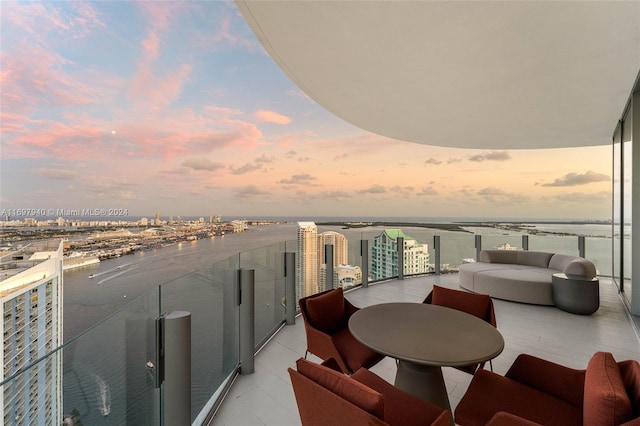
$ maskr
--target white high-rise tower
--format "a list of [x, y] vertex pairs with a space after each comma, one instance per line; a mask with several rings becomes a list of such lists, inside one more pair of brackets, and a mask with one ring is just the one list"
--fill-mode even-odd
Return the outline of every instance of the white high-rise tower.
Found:
[[297, 248], [296, 259], [296, 302], [301, 298], [318, 292], [318, 251], [317, 247], [318, 241], [317, 228], [314, 222], [298, 222]]
[[7, 253], [1, 260], [3, 268], [0, 273], [0, 310], [3, 320], [0, 324], [1, 331], [4, 336], [0, 367], [0, 382], [9, 379], [0, 390], [0, 417], [5, 424], [46, 425], [60, 424], [63, 415], [62, 394], [62, 351], [51, 352], [62, 345], [63, 315], [63, 243], [55, 242], [33, 243], [19, 250]]

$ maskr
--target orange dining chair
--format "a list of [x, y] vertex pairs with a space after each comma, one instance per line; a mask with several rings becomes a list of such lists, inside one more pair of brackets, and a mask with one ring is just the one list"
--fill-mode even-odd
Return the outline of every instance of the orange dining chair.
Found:
[[[495, 327], [497, 327], [494, 307], [491, 298], [487, 295], [452, 289], [434, 285], [432, 291], [428, 294], [423, 303], [437, 305], [452, 308], [475, 316], [485, 321]], [[467, 366], [455, 367], [455, 368], [473, 375], [477, 369], [484, 367], [484, 362]], [[493, 370], [491, 361], [489, 360], [492, 372]]]
[[307, 349], [305, 353], [305, 358], [309, 352], [324, 360], [333, 357], [345, 374], [351, 374], [362, 367], [369, 368], [381, 360], [384, 356], [368, 348], [355, 339], [349, 330], [348, 325], [349, 317], [359, 309], [351, 304], [344, 296], [342, 288], [336, 288], [300, 299], [299, 303], [305, 327], [307, 342]]
[[384, 426], [388, 425], [397, 426], [449, 426], [451, 421], [451, 413], [399, 389], [365, 368], [360, 368], [352, 376], [348, 376], [339, 371], [338, 363], [332, 357], [318, 365], [300, 357], [296, 363], [296, 369], [288, 368], [302, 425], [306, 426], [361, 425]]

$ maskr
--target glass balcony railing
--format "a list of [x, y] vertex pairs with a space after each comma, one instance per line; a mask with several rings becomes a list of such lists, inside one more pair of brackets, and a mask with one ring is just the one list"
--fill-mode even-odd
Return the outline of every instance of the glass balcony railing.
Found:
[[[203, 424], [219, 403], [223, 390], [241, 367], [241, 332], [238, 283], [240, 270], [254, 270], [254, 353], [286, 322], [286, 295], [285, 268], [295, 272], [296, 265], [285, 265], [285, 253], [297, 252], [297, 241], [285, 241], [238, 254], [210, 264], [206, 260], [206, 254], [183, 275], [175, 277], [137, 298], [113, 314], [0, 384], [4, 398], [4, 424], [14, 424], [30, 410], [57, 417], [51, 424], [62, 423], [66, 416], [69, 424], [114, 425], [118, 424], [162, 425], [163, 388], [157, 384], [159, 355], [156, 340], [156, 319], [170, 311], [188, 311], [191, 315], [191, 417], [193, 424]], [[523, 235], [511, 232], [465, 232], [406, 227], [403, 231], [406, 243], [408, 237], [428, 246], [428, 269], [417, 273], [435, 273], [435, 261], [439, 257], [441, 273], [455, 272], [460, 264], [475, 259], [478, 234], [483, 248], [523, 249]], [[348, 244], [346, 259], [349, 268], [341, 269], [334, 265], [333, 287], [352, 288], [366, 283], [399, 277], [391, 266], [381, 267], [375, 272], [374, 267], [397, 258], [399, 253], [389, 250], [378, 250], [377, 258], [373, 256], [377, 236], [381, 234], [383, 228], [346, 229], [327, 227], [346, 236]], [[528, 249], [578, 255], [579, 239], [574, 235], [528, 235]], [[611, 275], [611, 239], [591, 236], [584, 239], [585, 257], [593, 261], [601, 275]], [[47, 400], [32, 402], [33, 395], [41, 393], [44, 386]], [[426, 253], [417, 250], [405, 260], [412, 262]], [[46, 410], [45, 406], [57, 406], [63, 400], [62, 412]], [[439, 236], [440, 251], [435, 252], [434, 236]], [[369, 249], [363, 258], [361, 248], [364, 239]], [[326, 284], [327, 277], [318, 272], [319, 281]], [[355, 280], [358, 269], [363, 274]], [[324, 290], [323, 285], [318, 285], [318, 291]], [[74, 312], [65, 312], [66, 318]]]

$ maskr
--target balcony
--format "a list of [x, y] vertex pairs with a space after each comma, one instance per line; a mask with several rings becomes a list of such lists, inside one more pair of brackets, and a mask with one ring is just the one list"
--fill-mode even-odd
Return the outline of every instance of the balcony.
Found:
[[[595, 351], [611, 351], [616, 359], [640, 359], [640, 340], [611, 280], [604, 278], [601, 282], [601, 306], [595, 315], [583, 316], [570, 314], [553, 307], [528, 305], [494, 299], [498, 328], [505, 340], [505, 349], [493, 362], [494, 371], [503, 375], [519, 353], [527, 353], [575, 368], [584, 368]], [[239, 376], [210, 425], [300, 425], [300, 420], [287, 369], [295, 366], [295, 360], [305, 355], [306, 339], [302, 318], [298, 317], [294, 326], [285, 326], [258, 354], [255, 361], [256, 371], [253, 375]], [[431, 275], [384, 282], [347, 292], [346, 297], [355, 305], [361, 307], [388, 302], [421, 302], [435, 284], [452, 288], [459, 288], [457, 273], [437, 276]], [[471, 376], [452, 368], [442, 368], [451, 404], [453, 410], [468, 387]], [[393, 384], [395, 375], [395, 361], [388, 357], [370, 369]], [[311, 355], [309, 359], [320, 361]]]
[[[155, 319], [168, 311], [191, 311], [191, 421], [196, 425], [299, 424], [298, 413], [287, 371], [305, 353], [306, 339], [302, 319], [297, 317], [295, 325], [285, 325], [285, 282], [284, 253], [296, 252], [296, 241], [287, 241], [241, 253], [213, 264], [203, 261], [178, 278], [172, 279], [145, 293], [108, 318], [92, 327], [0, 384], [5, 391], [10, 391], [22, 380], [28, 380], [39, 371], [43, 362], [51, 363], [54, 378], [48, 386], [55, 402], [56, 392], [61, 391], [65, 415], [88, 424], [117, 424], [158, 425], [164, 397], [163, 388], [156, 385]], [[505, 351], [493, 361], [494, 371], [503, 375], [519, 353], [527, 353], [577, 368], [583, 368], [595, 351], [609, 351], [618, 359], [640, 359], [640, 342], [631, 318], [612, 280], [607, 277], [607, 260], [599, 257], [601, 241], [589, 238], [587, 242], [587, 257], [595, 261], [600, 270], [601, 307], [595, 314], [588, 316], [573, 315], [552, 307], [528, 305], [494, 299], [498, 328], [505, 338]], [[387, 302], [421, 302], [435, 284], [458, 289], [458, 274], [454, 272], [440, 275], [427, 274], [399, 279], [393, 277], [346, 291], [346, 297], [358, 307]], [[241, 375], [240, 350], [242, 323], [238, 306], [238, 270], [255, 270], [255, 333], [253, 348], [257, 351], [254, 374]], [[441, 263], [455, 265], [474, 254], [474, 236], [470, 233], [447, 238], [443, 233], [442, 252], [437, 255], [430, 246], [431, 259], [441, 256]], [[452, 368], [444, 368], [444, 375], [452, 407], [457, 405], [472, 377]], [[552, 237], [531, 237], [531, 249], [575, 252], [578, 246], [575, 237]], [[360, 267], [363, 261], [358, 255], [359, 242], [371, 236], [359, 231], [350, 235], [350, 260]], [[386, 358], [371, 370], [390, 382], [394, 381], [395, 365], [394, 359]], [[485, 248], [503, 244], [519, 245], [521, 236], [484, 236]], [[5, 406], [5, 415], [18, 415], [18, 411], [12, 412]], [[410, 231], [428, 233], [434, 230]]]

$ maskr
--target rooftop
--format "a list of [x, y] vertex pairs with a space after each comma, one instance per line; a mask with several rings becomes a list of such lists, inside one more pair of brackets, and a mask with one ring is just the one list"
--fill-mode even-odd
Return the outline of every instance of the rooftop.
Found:
[[1, 252], [0, 261], [0, 284], [7, 279], [12, 277], [47, 260], [52, 256], [56, 256], [60, 240], [47, 240], [32, 242], [22, 247], [13, 247]]

